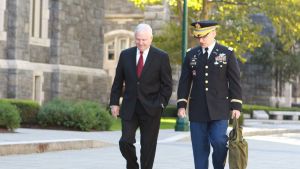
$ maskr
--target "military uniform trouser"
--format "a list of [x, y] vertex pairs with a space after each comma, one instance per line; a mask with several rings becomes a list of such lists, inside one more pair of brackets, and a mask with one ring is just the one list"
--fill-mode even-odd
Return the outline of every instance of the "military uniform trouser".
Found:
[[214, 167], [214, 169], [224, 169], [225, 164], [227, 155], [227, 149], [228, 151], [227, 145], [228, 137], [226, 134], [227, 129], [228, 125], [228, 120], [215, 120], [217, 121], [201, 122], [191, 122], [190, 124], [192, 144], [193, 150], [195, 169], [208, 169], [208, 164], [209, 160], [208, 160], [210, 152], [210, 145], [212, 146], [213, 150], [212, 158], [212, 162]]

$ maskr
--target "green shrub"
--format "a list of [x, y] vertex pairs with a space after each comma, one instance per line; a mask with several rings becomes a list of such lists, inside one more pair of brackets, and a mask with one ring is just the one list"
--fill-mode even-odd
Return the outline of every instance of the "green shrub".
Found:
[[71, 114], [74, 112], [73, 104], [71, 102], [63, 100], [57, 99], [55, 99], [43, 105], [40, 110], [37, 117], [38, 119], [38, 123], [43, 126], [45, 127], [48, 126], [64, 126], [64, 123], [68, 122], [70, 119]]
[[20, 113], [21, 119], [21, 124], [31, 125], [33, 124], [37, 124], [37, 115], [39, 111], [40, 107], [38, 103], [34, 101], [30, 100], [26, 100], [10, 99], [4, 99], [2, 100], [11, 103], [9, 104], [15, 105], [18, 109]]
[[92, 129], [101, 130], [107, 130], [111, 127], [112, 123], [112, 119], [108, 112], [97, 103], [93, 102], [85, 101], [80, 101], [82, 102], [77, 102], [74, 107], [74, 112], [72, 117], [73, 117], [72, 121], [75, 122], [75, 127], [85, 131], [88, 131]]
[[21, 120], [20, 115], [16, 106], [12, 105], [9, 103], [5, 101], [1, 101], [0, 104], [0, 126], [3, 127], [4, 127], [10, 130], [13, 130], [19, 127], [20, 126], [20, 122]]
[[73, 102], [56, 99], [53, 100], [43, 106], [42, 106], [41, 110], [38, 115], [38, 119], [40, 124], [45, 127], [50, 126], [52, 127], [59, 126], [72, 129], [79, 129], [84, 131], [88, 131], [93, 129], [98, 130], [107, 130], [111, 127], [112, 123], [112, 118], [106, 110], [97, 103], [88, 101]]
[[250, 114], [251, 118], [253, 115], [252, 115], [254, 110], [263, 110], [267, 112], [268, 114], [271, 111], [300, 111], [300, 108], [296, 107], [281, 107], [279, 108], [267, 106], [257, 105], [249, 105], [245, 104], [244, 106], [243, 104], [242, 112], [246, 114]]

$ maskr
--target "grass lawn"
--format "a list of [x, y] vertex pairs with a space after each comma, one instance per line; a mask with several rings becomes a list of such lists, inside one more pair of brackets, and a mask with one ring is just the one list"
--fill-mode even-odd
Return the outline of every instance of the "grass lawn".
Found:
[[[162, 119], [161, 117], [161, 122], [160, 129], [174, 129], [175, 127], [176, 122], [176, 118], [174, 117], [163, 117]], [[119, 117], [118, 119], [114, 119], [113, 122], [113, 124], [110, 130], [112, 131], [121, 130], [121, 121]]]

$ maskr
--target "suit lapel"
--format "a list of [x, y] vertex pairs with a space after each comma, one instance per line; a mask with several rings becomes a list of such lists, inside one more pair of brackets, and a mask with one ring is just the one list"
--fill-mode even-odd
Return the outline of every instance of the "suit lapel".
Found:
[[138, 79], [136, 71], [136, 65], [137, 67], [136, 62], [136, 58], [137, 48], [136, 47], [132, 50], [132, 54], [131, 52], [129, 57], [130, 57], [129, 61], [130, 59], [130, 68], [132, 68], [131, 71], [134, 75], [135, 78]]

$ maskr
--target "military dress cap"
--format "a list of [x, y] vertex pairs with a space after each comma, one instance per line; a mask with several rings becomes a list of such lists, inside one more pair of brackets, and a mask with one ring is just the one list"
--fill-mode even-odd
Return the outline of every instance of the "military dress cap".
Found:
[[219, 27], [217, 22], [209, 20], [205, 20], [203, 21], [197, 21], [192, 23], [191, 25], [195, 27], [194, 28], [193, 33], [194, 37], [202, 37], [206, 35], [217, 28], [218, 27]]

